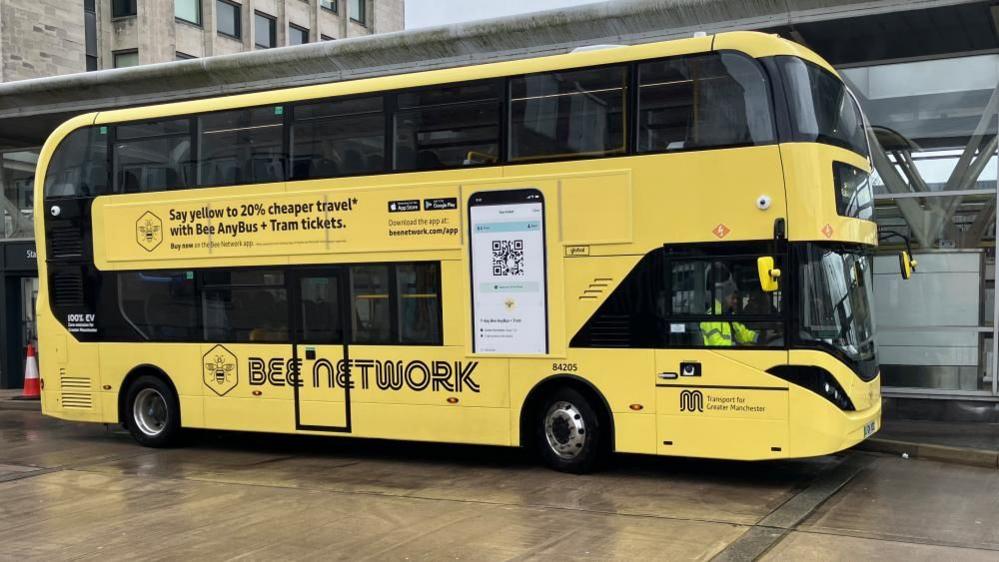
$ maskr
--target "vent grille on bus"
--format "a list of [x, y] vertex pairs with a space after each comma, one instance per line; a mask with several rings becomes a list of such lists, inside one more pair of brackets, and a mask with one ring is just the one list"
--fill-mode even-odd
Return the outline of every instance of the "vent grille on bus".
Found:
[[49, 257], [55, 259], [63, 258], [82, 257], [84, 244], [82, 235], [78, 227], [71, 225], [65, 226], [57, 226], [50, 228], [47, 234], [49, 245]]
[[76, 392], [70, 392], [62, 391], [62, 404], [63, 408], [78, 409], [91, 409], [93, 405], [92, 393]]
[[80, 307], [84, 305], [84, 282], [82, 272], [77, 270], [72, 272], [65, 272], [53, 273], [51, 277], [51, 289], [52, 301], [54, 305], [62, 307]]
[[603, 314], [594, 318], [590, 325], [590, 342], [593, 347], [629, 347], [631, 343], [631, 320], [629, 316], [625, 315], [619, 315]]
[[62, 376], [60, 379], [62, 389], [64, 390], [68, 389], [77, 390], [89, 390], [91, 385], [91, 379], [87, 377], [67, 376]]
[[595, 300], [600, 298], [605, 292], [612, 282], [613, 278], [603, 277], [597, 277], [585, 288], [579, 298], [581, 300]]

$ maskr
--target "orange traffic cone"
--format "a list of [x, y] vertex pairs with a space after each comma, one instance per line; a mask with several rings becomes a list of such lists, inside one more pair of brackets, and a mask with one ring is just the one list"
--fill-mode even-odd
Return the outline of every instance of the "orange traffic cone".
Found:
[[39, 374], [34, 345], [29, 343], [27, 350], [25, 365], [24, 384], [22, 394], [16, 399], [27, 400], [36, 400], [40, 399], [40, 391]]

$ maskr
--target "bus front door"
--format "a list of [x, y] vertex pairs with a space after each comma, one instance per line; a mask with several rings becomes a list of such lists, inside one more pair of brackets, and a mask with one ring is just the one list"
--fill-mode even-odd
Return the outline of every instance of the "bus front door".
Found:
[[299, 367], [299, 375], [293, 390], [296, 429], [301, 430], [349, 433], [351, 429], [350, 402], [351, 381], [347, 345], [349, 340], [348, 287], [345, 268], [338, 266], [299, 272], [292, 285], [295, 289], [292, 302], [297, 305], [292, 315], [296, 328], [294, 336], [294, 358]]

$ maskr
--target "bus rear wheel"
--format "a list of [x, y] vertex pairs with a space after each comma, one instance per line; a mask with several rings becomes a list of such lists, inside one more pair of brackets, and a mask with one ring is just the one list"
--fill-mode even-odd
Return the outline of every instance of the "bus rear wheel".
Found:
[[573, 388], [561, 388], [550, 395], [539, 410], [536, 442], [543, 460], [549, 467], [559, 471], [580, 474], [590, 472], [599, 464], [604, 454], [602, 429], [596, 412], [588, 399]]
[[171, 388], [159, 378], [147, 375], [140, 377], [132, 383], [128, 390], [126, 401], [126, 424], [133, 438], [144, 447], [167, 447], [177, 442], [180, 432], [180, 416], [179, 401]]

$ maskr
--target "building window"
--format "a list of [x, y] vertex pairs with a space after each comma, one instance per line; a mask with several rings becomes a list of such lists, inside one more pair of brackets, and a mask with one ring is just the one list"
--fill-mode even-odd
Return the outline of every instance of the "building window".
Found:
[[276, 19], [260, 12], [255, 12], [255, 46], [262, 48], [272, 48], [276, 46]]
[[112, 18], [117, 18], [135, 16], [137, 13], [137, 0], [112, 0], [111, 4]]
[[364, 25], [366, 24], [366, 0], [349, 0], [349, 15], [351, 20]]
[[182, 60], [188, 60], [197, 58], [196, 56], [185, 53], [176, 50], [175, 55], [175, 60], [179, 61]]
[[0, 237], [16, 238], [33, 236], [33, 224], [32, 213], [34, 198], [33, 184], [39, 153], [38, 149], [3, 153], [2, 158], [2, 173], [0, 173], [0, 184], [3, 188], [2, 193], [5, 200], [5, 208], [0, 214], [3, 224], [0, 228]]
[[241, 6], [222, 0], [216, 0], [216, 16], [217, 32], [222, 35], [238, 39], [241, 38]]
[[91, 71], [98, 70], [97, 36], [95, 4], [94, 0], [89, 0], [84, 3], [85, 52], [86, 66], [86, 70]]
[[322, 41], [332, 41], [336, 39], [333, 37], [328, 36], [324, 34], [321, 34], [320, 37]]
[[338, 0], [320, 0], [320, 6], [325, 9], [334, 13], [337, 13], [338, 9]]
[[128, 51], [122, 51], [114, 52], [113, 55], [114, 68], [121, 68], [137, 66], [139, 63], [137, 50], [130, 50]]
[[181, 20], [200, 26], [201, 24], [201, 0], [174, 0], [175, 14], [175, 18]]
[[300, 27], [293, 24], [289, 24], [289, 45], [301, 45], [309, 42], [309, 30], [305, 28]]

